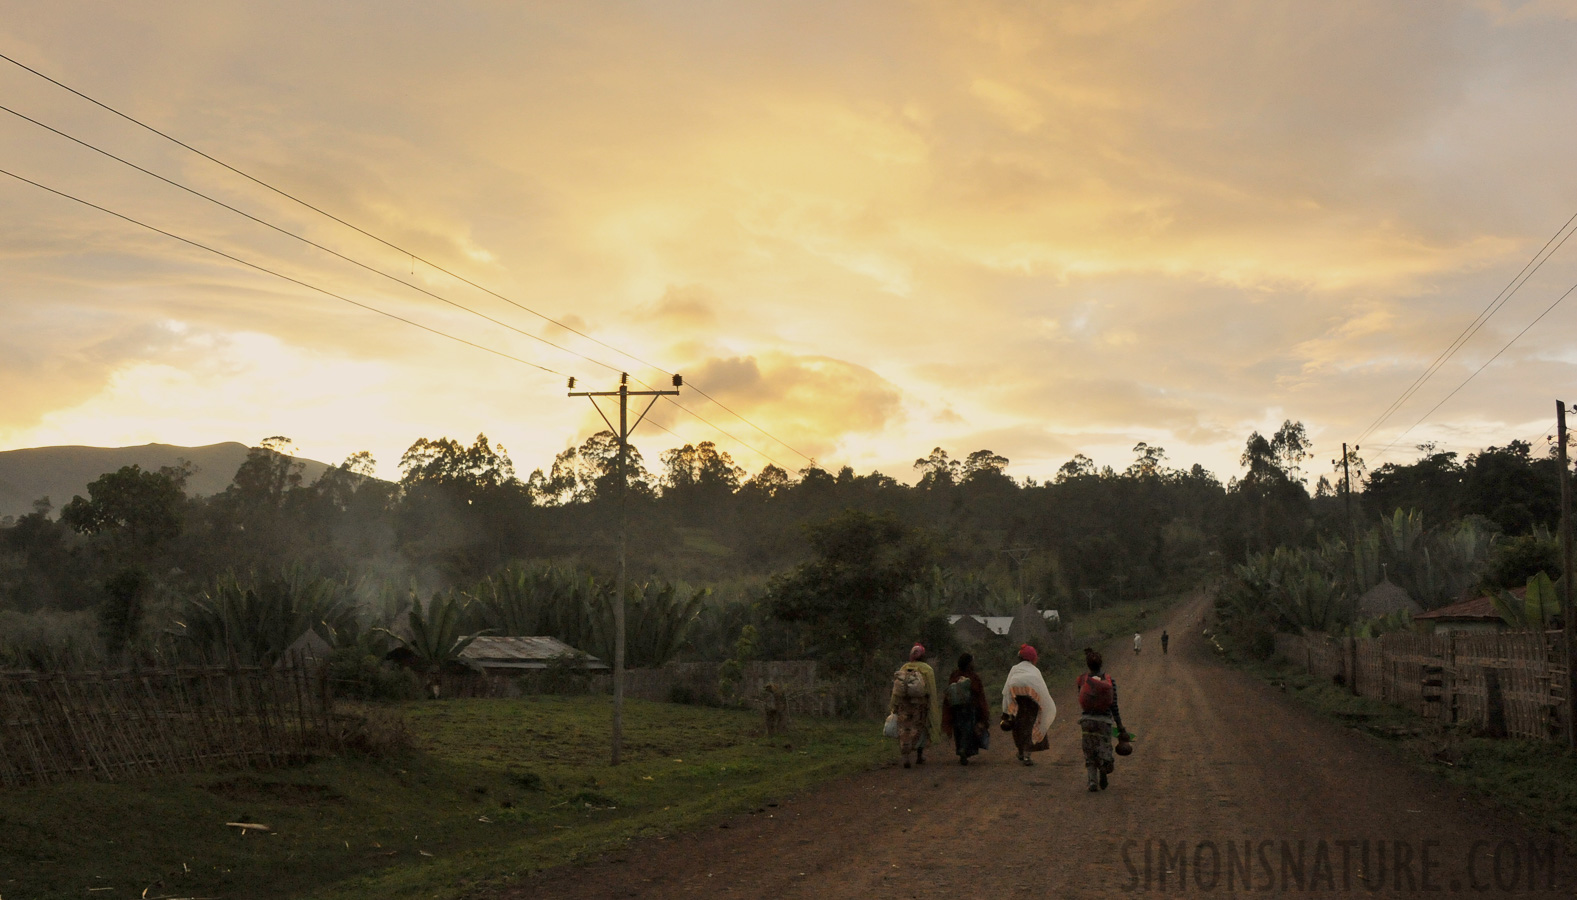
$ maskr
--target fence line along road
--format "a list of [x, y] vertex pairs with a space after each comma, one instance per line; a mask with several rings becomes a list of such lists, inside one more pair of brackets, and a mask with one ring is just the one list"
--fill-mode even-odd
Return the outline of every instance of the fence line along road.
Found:
[[1493, 734], [1546, 740], [1559, 738], [1564, 732], [1566, 672], [1560, 631], [1521, 631], [1477, 634], [1456, 632], [1430, 635], [1395, 633], [1375, 638], [1332, 638], [1324, 634], [1275, 635], [1276, 653], [1314, 675], [1338, 680], [1355, 694], [1380, 699], [1414, 711], [1441, 724], [1466, 724]]
[[243, 766], [274, 767], [321, 752], [334, 743], [329, 697], [320, 671], [298, 656], [275, 668], [221, 666], [42, 674], [27, 672], [0, 673], [0, 787], [85, 777], [111, 779]]

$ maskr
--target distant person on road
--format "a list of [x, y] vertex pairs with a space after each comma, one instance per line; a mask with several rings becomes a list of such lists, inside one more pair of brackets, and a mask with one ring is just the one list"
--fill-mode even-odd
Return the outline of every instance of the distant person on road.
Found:
[[1169, 634], [1164, 628], [1160, 640], [1164, 655], [1168, 654]]
[[923, 750], [933, 742], [933, 734], [939, 720], [936, 710], [938, 698], [933, 668], [923, 661], [926, 651], [923, 645], [916, 643], [911, 649], [910, 660], [895, 673], [889, 712], [897, 717], [901, 756], [904, 768], [910, 768], [912, 764], [924, 764]]
[[1141, 633], [1135, 633], [1133, 641], [1133, 649], [1136, 655], [1141, 652], [1141, 643], [1142, 637]]
[[1019, 652], [1020, 661], [1009, 672], [1003, 688], [1002, 705], [1004, 714], [1012, 717], [1012, 731], [1019, 761], [1025, 765], [1034, 765], [1029, 753], [1049, 749], [1048, 733], [1056, 714], [1056, 708], [1042, 674], [1036, 665], [1038, 654], [1034, 647], [1024, 643]]
[[1127, 740], [1128, 734], [1122, 724], [1118, 703], [1117, 690], [1114, 680], [1103, 672], [1103, 660], [1100, 653], [1090, 648], [1084, 649], [1088, 672], [1080, 674], [1075, 683], [1079, 691], [1081, 738], [1089, 791], [1094, 792], [1108, 788], [1108, 776], [1115, 770], [1112, 743], [1112, 732], [1115, 727], [1123, 740]]
[[952, 734], [960, 764], [967, 765], [969, 758], [980, 752], [989, 723], [989, 710], [981, 677], [975, 670], [972, 654], [964, 653], [958, 660], [957, 668], [950, 674], [942, 711], [943, 732]]

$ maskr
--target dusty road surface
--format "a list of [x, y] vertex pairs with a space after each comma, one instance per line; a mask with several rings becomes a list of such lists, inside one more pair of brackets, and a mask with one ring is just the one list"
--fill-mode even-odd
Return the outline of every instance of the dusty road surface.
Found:
[[688, 835], [643, 840], [594, 864], [548, 871], [515, 889], [512, 898], [904, 898], [1115, 897], [1173, 894], [1243, 895], [1342, 894], [1357, 896], [1574, 896], [1577, 863], [1551, 841], [1397, 761], [1370, 738], [1313, 715], [1273, 689], [1216, 662], [1200, 634], [1201, 603], [1171, 615], [1171, 654], [1160, 653], [1159, 628], [1145, 634], [1143, 653], [1134, 656], [1129, 637], [1106, 649], [1109, 670], [1117, 680], [1125, 723], [1140, 736], [1135, 755], [1120, 760], [1109, 790], [1092, 794], [1085, 788], [1072, 685], [1053, 685], [1059, 710], [1050, 750], [1036, 755], [1033, 768], [1016, 764], [1010, 740], [1001, 740], [966, 768], [944, 751], [911, 771], [894, 766], [834, 783], [770, 809]]

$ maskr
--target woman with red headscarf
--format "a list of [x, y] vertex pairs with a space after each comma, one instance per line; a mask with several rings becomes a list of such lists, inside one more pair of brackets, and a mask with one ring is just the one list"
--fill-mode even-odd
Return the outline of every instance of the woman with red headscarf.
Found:
[[1038, 654], [1034, 647], [1024, 643], [1019, 652], [1020, 661], [1009, 672], [1003, 688], [1002, 708], [1005, 715], [1012, 717], [1012, 729], [1019, 761], [1026, 765], [1033, 765], [1029, 753], [1049, 749], [1048, 731], [1056, 716], [1056, 708], [1042, 674], [1036, 665]]
[[916, 643], [911, 649], [910, 660], [895, 673], [889, 710], [897, 719], [901, 756], [904, 768], [911, 768], [911, 757], [916, 765], [925, 763], [923, 751], [934, 739], [934, 732], [940, 719], [935, 676], [932, 667], [923, 661], [926, 651], [922, 644]]

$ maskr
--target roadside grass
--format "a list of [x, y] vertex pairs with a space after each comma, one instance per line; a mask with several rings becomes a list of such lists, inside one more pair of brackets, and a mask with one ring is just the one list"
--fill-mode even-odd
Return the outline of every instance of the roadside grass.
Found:
[[1316, 677], [1285, 661], [1247, 662], [1237, 660], [1238, 667], [1285, 691], [1290, 697], [1321, 714], [1355, 728], [1375, 738], [1413, 766], [1432, 773], [1454, 785], [1471, 791], [1484, 801], [1507, 809], [1534, 830], [1548, 831], [1577, 848], [1577, 757], [1556, 743], [1514, 738], [1498, 739], [1479, 737], [1466, 728], [1439, 727], [1406, 709], [1373, 698], [1357, 697], [1329, 680]]
[[[341, 756], [286, 769], [149, 778], [118, 783], [78, 782], [0, 792], [0, 898], [218, 897], [231, 898], [445, 898], [485, 894], [535, 870], [591, 857], [639, 835], [676, 833], [725, 815], [750, 811], [829, 779], [874, 767], [890, 752], [873, 723], [797, 719], [788, 733], [771, 741], [759, 736], [760, 717], [745, 711], [627, 701], [623, 766], [609, 765], [611, 701], [608, 697], [543, 697], [514, 700], [454, 700], [400, 705], [413, 748], [381, 759]], [[271, 831], [244, 831], [226, 822], [265, 824]]]

